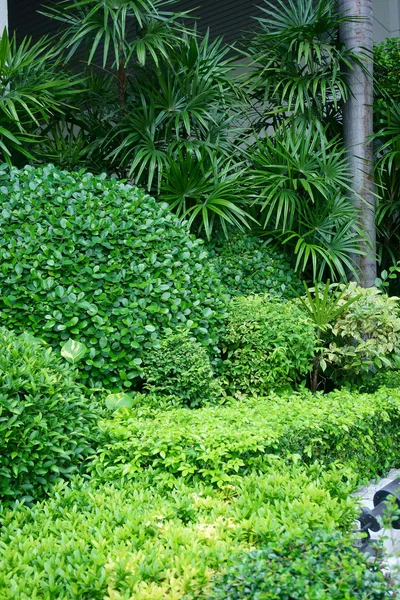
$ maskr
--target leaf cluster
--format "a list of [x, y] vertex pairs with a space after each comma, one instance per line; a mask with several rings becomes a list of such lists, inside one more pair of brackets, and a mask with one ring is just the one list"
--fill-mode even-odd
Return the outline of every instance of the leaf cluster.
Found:
[[159, 204], [142, 191], [116, 180], [80, 172], [71, 174], [50, 166], [36, 169], [11, 170], [1, 191], [2, 207], [0, 214], [2, 264], [0, 270], [0, 312], [3, 324], [20, 332], [27, 330], [41, 337], [57, 349], [70, 338], [86, 345], [89, 351], [78, 366], [81, 380], [97, 387], [130, 389], [138, 385], [143, 352], [153, 346], [164, 328], [185, 325], [194, 337], [208, 348], [211, 355], [217, 352], [216, 346], [225, 311], [225, 301], [221, 285], [201, 241], [194, 239], [164, 204]]
[[6, 505], [19, 501], [29, 504], [47, 494], [55, 483], [63, 479], [70, 479], [73, 475], [86, 469], [88, 460], [94, 452], [97, 416], [95, 408], [83, 394], [75, 379], [75, 375], [47, 345], [27, 334], [18, 335], [0, 328], [0, 380], [1, 384], [0, 407], [0, 499]]
[[101, 421], [104, 440], [93, 464], [94, 473], [102, 480], [114, 481], [121, 478], [125, 481], [133, 480], [144, 471], [157, 477], [166, 471], [173, 479], [182, 478], [188, 481], [208, 482], [219, 487], [229, 484], [234, 474], [245, 475], [255, 468], [259, 473], [268, 471], [278, 456], [285, 457], [297, 455], [306, 465], [319, 461], [326, 466], [336, 461], [355, 467], [358, 478], [370, 477], [383, 471], [397, 460], [399, 435], [400, 399], [398, 391], [383, 388], [374, 394], [353, 394], [346, 390], [337, 391], [328, 395], [314, 394], [305, 390], [296, 394], [279, 396], [273, 393], [266, 397], [232, 400], [223, 406], [199, 408], [195, 411], [179, 408], [160, 410], [143, 407], [118, 410], [111, 419]]
[[294, 271], [291, 267], [289, 257], [284, 251], [280, 250], [269, 241], [250, 234], [229, 232], [229, 240], [214, 236], [213, 241], [206, 245], [217, 272], [227, 292], [232, 296], [268, 293], [271, 296], [277, 296], [289, 299], [294, 294], [292, 289], [300, 289], [299, 281]]
[[267, 295], [249, 295], [233, 299], [229, 308], [226, 325], [221, 341], [223, 362], [221, 368], [221, 375], [230, 393], [234, 395], [241, 394], [249, 394], [262, 395], [286, 385], [296, 384], [309, 372], [316, 347], [316, 337], [314, 325], [293, 302], [286, 302]]
[[285, 534], [283, 538], [241, 557], [233, 567], [222, 577], [209, 597], [209, 600], [280, 600], [284, 599], [321, 600], [342, 600], [343, 598], [384, 600], [392, 597], [392, 591], [382, 572], [354, 547], [354, 540], [337, 532], [332, 533], [321, 530], [310, 533], [306, 532], [298, 538]]

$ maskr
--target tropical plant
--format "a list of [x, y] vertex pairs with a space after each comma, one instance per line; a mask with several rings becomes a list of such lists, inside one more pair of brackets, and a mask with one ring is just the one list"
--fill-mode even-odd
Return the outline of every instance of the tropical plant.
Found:
[[307, 274], [314, 280], [321, 279], [325, 274], [334, 279], [345, 279], [348, 271], [355, 272], [354, 256], [361, 252], [360, 248], [363, 238], [352, 204], [347, 197], [349, 191], [348, 182], [350, 175], [343, 148], [337, 140], [328, 141], [324, 135], [302, 121], [295, 120], [291, 126], [279, 128], [272, 137], [260, 138], [249, 151], [250, 168], [249, 181], [261, 213], [260, 217], [268, 234], [279, 239], [285, 246], [289, 244], [296, 257], [296, 270]]
[[260, 7], [263, 15], [257, 18], [258, 27], [252, 38], [247, 42], [243, 52], [251, 62], [252, 67], [245, 76], [245, 84], [252, 100], [256, 102], [258, 114], [252, 124], [259, 130], [271, 124], [275, 126], [289, 115], [301, 116], [318, 123], [329, 123], [333, 120], [333, 129], [337, 130], [335, 123], [339, 117], [340, 104], [348, 99], [351, 93], [347, 80], [347, 72], [358, 59], [353, 50], [347, 47], [339, 38], [339, 25], [353, 19], [349, 14], [339, 16], [335, 0], [303, 0], [284, 2], [280, 0], [273, 3], [264, 0]]
[[[305, 294], [304, 298], [298, 297], [300, 303], [305, 313], [315, 325], [319, 333], [322, 344], [323, 335], [327, 330], [329, 325], [354, 302], [359, 299], [362, 295], [356, 295], [347, 299], [347, 287], [340, 288], [335, 284], [331, 285], [329, 280], [323, 285], [315, 282], [314, 288], [308, 288], [304, 281]], [[311, 381], [311, 389], [314, 393], [318, 387], [318, 379], [321, 363], [325, 371], [326, 367], [326, 363], [323, 357], [324, 352], [322, 347], [317, 349], [313, 363], [313, 367], [310, 379]], [[346, 300], [344, 303], [340, 301], [346, 296]]]
[[44, 38], [34, 44], [26, 37], [18, 44], [15, 35], [10, 38], [5, 28], [0, 38], [0, 152], [1, 160], [10, 164], [25, 161], [36, 156], [39, 152], [36, 145], [42, 138], [43, 133], [42, 128], [54, 116], [61, 117], [66, 107], [66, 100], [72, 93], [77, 79], [71, 75], [67, 77], [60, 70], [60, 65], [57, 59], [57, 53], [52, 40]]
[[228, 238], [228, 225], [234, 226], [242, 232], [245, 227], [249, 228], [249, 221], [255, 221], [244, 209], [249, 203], [248, 192], [244, 184], [246, 176], [245, 169], [240, 167], [237, 161], [231, 158], [210, 156], [208, 150], [203, 150], [196, 154], [179, 150], [176, 155], [170, 158], [160, 186], [159, 198], [167, 202], [172, 210], [181, 218], [188, 220], [189, 227], [193, 228], [199, 233], [203, 232], [207, 239], [211, 239], [215, 224], [219, 225]]
[[169, 162], [193, 153], [199, 160], [202, 154], [208, 154], [211, 160], [216, 156], [232, 157], [231, 150], [237, 136], [234, 120], [238, 102], [231, 76], [234, 67], [232, 57], [226, 57], [230, 49], [219, 39], [211, 41], [208, 33], [201, 39], [195, 31], [184, 35], [169, 49], [167, 60], [163, 57], [155, 68], [144, 69], [138, 75], [136, 82], [137, 98], [131, 110], [126, 110], [126, 114], [114, 136], [120, 142], [113, 155], [114, 159], [123, 163], [137, 182], [143, 182], [149, 190], [153, 188], [159, 190], [162, 174]]
[[318, 371], [319, 367], [337, 384], [359, 382], [381, 369], [396, 368], [400, 365], [400, 311], [397, 298], [387, 296], [374, 287], [365, 289], [352, 282], [346, 285], [342, 284], [331, 286], [327, 283], [306, 291], [306, 296], [300, 299], [300, 303], [307, 316], [318, 325], [320, 336], [320, 349], [315, 357], [312, 384], [314, 391], [318, 385]]

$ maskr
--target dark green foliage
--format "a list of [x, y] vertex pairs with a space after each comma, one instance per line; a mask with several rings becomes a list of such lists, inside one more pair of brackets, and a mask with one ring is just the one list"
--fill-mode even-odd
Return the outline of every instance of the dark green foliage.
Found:
[[184, 405], [194, 408], [210, 401], [215, 401], [220, 391], [220, 387], [214, 376], [209, 357], [205, 348], [186, 330], [182, 330], [175, 333], [171, 331], [161, 339], [160, 343], [143, 356], [144, 365], [142, 375], [145, 382], [145, 387], [151, 394], [169, 395], [178, 397]]
[[371, 375], [370, 379], [365, 381], [363, 388], [370, 392], [374, 392], [378, 390], [378, 388], [383, 387], [390, 389], [400, 389], [400, 371], [398, 370], [386, 369]]
[[70, 367], [60, 360], [51, 349], [38, 340], [27, 334], [19, 336], [2, 328], [0, 332], [0, 500], [7, 504], [16, 500], [23, 500], [29, 503], [41, 497], [50, 490], [53, 483], [65, 478], [69, 479], [74, 474], [82, 470], [85, 461], [93, 452], [93, 431], [96, 426], [96, 416], [88, 399], [84, 398]]
[[293, 297], [293, 292], [291, 288], [299, 288], [299, 280], [290, 265], [289, 258], [284, 252], [280, 252], [274, 249], [266, 242], [259, 238], [246, 234], [230, 235], [229, 240], [221, 238], [207, 246], [221, 280], [227, 291], [231, 296], [254, 294], [263, 294], [268, 293], [272, 296]]
[[6, 161], [10, 164], [24, 164], [28, 158], [37, 158], [40, 153], [37, 143], [41, 141], [44, 126], [53, 118], [59, 120], [76, 85], [76, 77], [64, 74], [57, 59], [57, 50], [49, 39], [43, 38], [34, 45], [29, 38], [25, 38], [18, 45], [16, 35], [9, 37], [6, 29], [0, 32], [0, 70], [1, 74], [0, 87], [0, 162]]
[[156, 410], [144, 407], [132, 410], [122, 409], [111, 419], [102, 422], [101, 427], [104, 433], [104, 445], [95, 460], [94, 468], [100, 477], [109, 480], [133, 478], [146, 469], [156, 477], [167, 471], [170, 475], [196, 481], [208, 481], [219, 486], [227, 484], [235, 473], [244, 475], [254, 468], [263, 473], [278, 456], [299, 456], [303, 462], [313, 464], [316, 460], [328, 466], [336, 461], [353, 466], [359, 478], [369, 478], [400, 464], [400, 391], [383, 389], [373, 394], [353, 394], [344, 389], [327, 395], [315, 394], [307, 391], [282, 397], [272, 394], [265, 398], [240, 399], [223, 406], [201, 408], [195, 411], [183, 409]]
[[139, 373], [143, 350], [151, 347], [164, 327], [184, 324], [190, 328], [194, 337], [214, 351], [225, 305], [221, 286], [201, 241], [194, 239], [164, 205], [158, 204], [142, 191], [104, 176], [96, 177], [82, 172], [70, 174], [50, 166], [37, 169], [11, 170], [7, 187], [1, 187], [0, 238], [1, 265], [0, 274], [0, 314], [3, 324], [18, 331], [30, 330], [57, 348], [69, 338], [82, 342], [90, 349], [79, 367], [83, 381], [110, 388], [133, 387]]
[[208, 600], [342, 600], [346, 598], [353, 600], [382, 600], [394, 597], [391, 586], [378, 567], [367, 562], [367, 558], [354, 548], [354, 541], [338, 533], [331, 533], [321, 530], [311, 534], [306, 532], [298, 539], [288, 536], [240, 558], [237, 562], [222, 578]]
[[221, 372], [231, 393], [244, 393], [265, 394], [284, 385], [296, 383], [309, 372], [315, 351], [316, 338], [314, 325], [293, 302], [285, 302], [268, 296], [255, 295], [233, 299], [229, 310], [226, 328], [221, 341], [224, 359]]

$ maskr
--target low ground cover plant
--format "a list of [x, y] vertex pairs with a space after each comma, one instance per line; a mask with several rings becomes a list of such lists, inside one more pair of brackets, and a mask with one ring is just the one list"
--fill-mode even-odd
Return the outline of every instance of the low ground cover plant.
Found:
[[140, 407], [131, 410], [122, 409], [100, 423], [104, 436], [102, 446], [94, 460], [93, 470], [101, 480], [131, 479], [147, 469], [155, 478], [167, 471], [173, 480], [178, 477], [190, 481], [204, 481], [223, 487], [235, 473], [244, 475], [253, 469], [266, 471], [278, 456], [297, 456], [304, 462], [310, 464], [317, 460], [328, 466], [335, 461], [354, 466], [360, 479], [376, 475], [399, 462], [400, 391], [383, 388], [372, 394], [358, 394], [343, 390], [326, 395], [314, 394], [305, 390], [296, 394], [280, 396], [272, 394], [264, 398], [250, 398], [232, 401], [223, 406], [205, 407], [194, 411], [172, 407], [168, 410]]
[[28, 167], [20, 171], [12, 168], [0, 192], [2, 207], [0, 214], [0, 249], [2, 256], [0, 272], [0, 313], [2, 324], [19, 332], [27, 329], [57, 348], [70, 337], [88, 346], [88, 354], [79, 366], [82, 381], [93, 385], [114, 388], [134, 388], [138, 380], [143, 352], [152, 346], [164, 328], [183, 324], [190, 329], [193, 336], [215, 353], [217, 340], [225, 309], [223, 289], [201, 241], [190, 235], [164, 204], [158, 204], [141, 190], [104, 176], [93, 176], [84, 172], [70, 173], [49, 166], [36, 169]]
[[0, 502], [7, 505], [17, 500], [31, 503], [47, 494], [59, 479], [70, 479], [74, 474], [85, 471], [87, 464], [95, 449], [98, 415], [93, 404], [83, 394], [75, 379], [75, 372], [47, 345], [27, 334], [17, 335], [0, 327]]
[[208, 597], [212, 590], [211, 578], [266, 540], [277, 540], [286, 530], [296, 535], [322, 528], [326, 531], [334, 531], [338, 527], [348, 527], [354, 517], [354, 502], [340, 498], [342, 487], [336, 492], [337, 473], [327, 473], [317, 481], [302, 466], [290, 466], [277, 460], [272, 469], [262, 475], [252, 473], [245, 477], [234, 476], [229, 485], [219, 490], [200, 482], [192, 486], [180, 479], [171, 487], [167, 472], [155, 481], [147, 476], [122, 484], [118, 481], [101, 487], [76, 479], [70, 486], [60, 485], [51, 499], [30, 509], [20, 505], [14, 512], [1, 513], [2, 533], [0, 540], [0, 600], [30, 600], [36, 596], [48, 600], [67, 598], [79, 600], [102, 600], [106, 596], [114, 600], [129, 598], [133, 600], [196, 600]]
[[231, 394], [243, 393], [265, 395], [271, 390], [296, 383], [304, 379], [310, 369], [316, 349], [316, 337], [314, 325], [293, 302], [283, 302], [268, 295], [237, 296], [231, 303], [229, 308], [226, 327], [221, 340], [223, 361], [221, 373], [227, 388]]

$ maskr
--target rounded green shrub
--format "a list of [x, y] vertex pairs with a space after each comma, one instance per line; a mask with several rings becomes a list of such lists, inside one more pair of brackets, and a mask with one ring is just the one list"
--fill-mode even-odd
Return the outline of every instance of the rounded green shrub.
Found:
[[221, 238], [208, 245], [209, 251], [218, 273], [228, 293], [233, 296], [240, 295], [246, 295], [254, 293], [268, 293], [275, 296], [288, 297], [293, 297], [292, 288], [298, 289], [299, 285], [299, 280], [291, 266], [288, 257], [285, 253], [276, 251], [265, 241], [253, 236], [241, 233], [235, 233], [228, 240]]
[[227, 322], [222, 341], [223, 354], [224, 358], [221, 369], [222, 374], [230, 393], [266, 394], [272, 389], [295, 383], [309, 372], [315, 352], [316, 342], [315, 328], [311, 322], [293, 302], [286, 302], [264, 295], [252, 295], [233, 299], [228, 313]]
[[215, 378], [206, 349], [192, 336], [188, 330], [182, 330], [175, 333], [171, 331], [161, 339], [159, 343], [152, 348], [144, 356], [144, 366], [142, 372], [142, 376], [145, 382], [145, 387], [150, 393], [178, 397], [183, 404], [193, 408], [216, 399], [221, 390], [219, 384]]
[[346, 599], [357, 600], [385, 600], [393, 597], [393, 590], [379, 569], [372, 564], [368, 564], [366, 557], [353, 547], [353, 540], [339, 533], [332, 533], [321, 530], [297, 539], [289, 536], [268, 545], [260, 550], [256, 550], [243, 557], [223, 576], [208, 600], [342, 600]]
[[56, 481], [70, 477], [83, 469], [83, 464], [93, 452], [96, 415], [76, 382], [73, 371], [57, 357], [51, 348], [27, 334], [18, 335], [1, 328], [0, 333], [0, 499], [7, 504], [16, 500], [22, 500], [29, 503], [43, 496]]
[[83, 342], [89, 349], [86, 359], [79, 364], [82, 380], [96, 386], [100, 384], [109, 388], [134, 388], [140, 369], [142, 352], [153, 345], [164, 328], [183, 324], [189, 328], [196, 339], [215, 351], [219, 327], [226, 308], [221, 285], [202, 242], [194, 238], [169, 210], [166, 204], [158, 204], [143, 191], [113, 179], [82, 172], [67, 173], [50, 166], [35, 169], [31, 167], [10, 171], [6, 185], [0, 188], [2, 207], [0, 214], [0, 250], [2, 257], [0, 272], [0, 314], [3, 324], [18, 331], [29, 330], [57, 348], [68, 338]]

